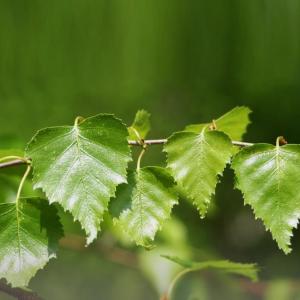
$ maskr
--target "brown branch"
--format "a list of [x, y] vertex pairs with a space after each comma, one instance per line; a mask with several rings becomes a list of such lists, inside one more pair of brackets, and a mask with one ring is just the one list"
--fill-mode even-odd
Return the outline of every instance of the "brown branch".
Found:
[[[17, 160], [12, 160], [7, 162], [1, 163], [0, 164], [0, 169], [20, 165], [26, 164], [26, 162], [25, 160], [15, 159]], [[167, 139], [156, 139], [154, 140], [146, 140], [142, 141], [142, 144], [145, 145], [154, 145], [165, 144], [167, 141]], [[246, 147], [254, 145], [251, 143], [237, 141], [232, 141], [232, 144], [236, 146], [242, 147]], [[132, 140], [129, 140], [128, 143], [129, 145], [134, 146], [141, 146], [141, 142]]]
[[253, 143], [245, 142], [236, 141], [232, 141], [232, 143], [234, 146], [245, 147], [253, 146], [254, 145]]
[[[152, 145], [165, 144], [167, 141], [167, 139], [156, 139], [154, 140], [145, 140], [141, 143], [144, 144], [148, 145]], [[243, 147], [251, 146], [254, 144], [252, 143], [236, 141], [232, 141], [232, 144], [236, 146]], [[140, 141], [130, 140], [129, 139], [128, 144], [134, 146], [138, 146], [142, 144], [139, 142]]]
[[36, 294], [36, 293], [20, 288], [13, 288], [11, 287], [3, 281], [0, 281], [0, 291], [9, 295], [19, 300], [41, 300], [43, 299]]
[[27, 163], [23, 160], [17, 159], [16, 160], [12, 160], [7, 162], [1, 163], [0, 164], [0, 168], [5, 168], [19, 165], [23, 165]]
[[[142, 144], [148, 145], [154, 145], [165, 144], [167, 141], [167, 139], [156, 139], [154, 140], [143, 140], [143, 143]], [[140, 146], [141, 144], [139, 141], [131, 140], [129, 140], [128, 143], [129, 145], [134, 146]]]

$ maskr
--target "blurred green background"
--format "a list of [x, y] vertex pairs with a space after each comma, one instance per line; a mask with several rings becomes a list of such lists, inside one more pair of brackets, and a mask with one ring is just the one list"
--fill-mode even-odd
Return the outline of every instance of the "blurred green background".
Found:
[[[209, 121], [238, 105], [247, 105], [253, 110], [252, 123], [244, 140], [252, 142], [264, 141], [273, 143], [278, 135], [284, 135], [289, 142], [300, 143], [299, 129], [300, 101], [300, 2], [296, 0], [225, 0], [160, 0], [105, 0], [54, 0], [50, 1], [0, 0], [0, 148], [23, 147], [36, 130], [48, 126], [72, 123], [77, 115], [89, 116], [102, 112], [112, 112], [130, 124], [137, 109], [143, 108], [152, 113], [152, 138], [163, 138], [191, 123]], [[295, 230], [292, 254], [285, 256], [264, 229], [260, 221], [255, 220], [249, 207], [244, 207], [240, 193], [233, 190], [232, 172], [227, 170], [223, 181], [218, 187], [216, 199], [207, 219], [201, 220], [196, 210], [183, 200], [174, 211], [176, 218], [159, 236], [156, 249], [151, 252], [135, 248], [126, 241], [117, 242], [118, 233], [103, 232], [96, 243], [110, 248], [106, 252], [93, 245], [90, 250], [62, 247], [58, 260], [52, 262], [31, 282], [31, 287], [47, 299], [103, 299], [107, 300], [122, 299], [158, 299], [158, 295], [165, 291], [172, 276], [172, 263], [168, 264], [158, 254], [183, 254], [197, 259], [224, 258], [244, 262], [259, 262], [263, 288], [259, 285], [243, 290], [251, 299], [297, 299], [297, 282], [300, 277], [300, 232]], [[138, 267], [127, 266], [127, 257], [120, 263], [108, 255], [116, 246], [138, 259]], [[164, 164], [160, 146], [155, 146], [145, 156], [144, 164]], [[78, 233], [77, 225], [73, 226], [67, 216], [63, 218], [69, 233]], [[223, 292], [222, 282], [219, 296], [206, 294], [200, 299], [218, 299]], [[202, 290], [210, 290], [209, 284], [199, 283], [197, 287]], [[235, 282], [236, 288], [241, 289], [241, 283]], [[243, 294], [235, 299], [247, 299]], [[199, 299], [192, 295], [189, 299]], [[111, 227], [107, 220], [107, 229]], [[3, 294], [0, 299], [7, 299]]]

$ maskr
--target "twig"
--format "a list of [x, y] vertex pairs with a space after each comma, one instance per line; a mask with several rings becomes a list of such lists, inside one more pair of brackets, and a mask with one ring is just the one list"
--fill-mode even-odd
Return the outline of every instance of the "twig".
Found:
[[7, 162], [1, 163], [0, 164], [0, 168], [5, 168], [14, 166], [26, 164], [26, 162], [22, 160], [18, 159], [14, 160], [12, 160]]
[[253, 143], [245, 142], [236, 141], [232, 141], [232, 144], [236, 146], [243, 147], [249, 147], [254, 145]]
[[2, 281], [0, 281], [0, 291], [9, 295], [19, 300], [42, 300], [36, 293], [22, 289], [23, 288], [13, 288], [11, 287], [7, 284]]
[[[144, 140], [143, 143], [145, 145], [152, 145], [165, 144], [167, 141], [167, 139], [157, 139], [153, 140]], [[140, 141], [130, 140], [129, 139], [128, 144], [134, 146], [139, 146], [141, 145]]]
[[[167, 139], [156, 139], [154, 140], [145, 140], [144, 139], [143, 144], [149, 145], [153, 145], [164, 144], [167, 142]], [[254, 144], [252, 143], [237, 141], [232, 141], [232, 144], [236, 146], [242, 147], [246, 147], [251, 146]], [[139, 141], [130, 140], [129, 139], [128, 144], [134, 146], [139, 146], [141, 145]]]
[[[0, 163], [0, 169], [14, 166], [26, 164], [27, 163], [23, 160], [17, 159], [9, 161], [8, 162]], [[157, 139], [153, 140], [145, 140], [143, 141], [143, 145], [154, 145], [165, 144], [167, 141], [167, 139]], [[252, 143], [236, 141], [232, 141], [232, 144], [236, 146], [242, 147], [246, 147], [254, 145]], [[129, 145], [134, 146], [141, 146], [141, 144], [139, 141], [129, 140], [128, 143]]]

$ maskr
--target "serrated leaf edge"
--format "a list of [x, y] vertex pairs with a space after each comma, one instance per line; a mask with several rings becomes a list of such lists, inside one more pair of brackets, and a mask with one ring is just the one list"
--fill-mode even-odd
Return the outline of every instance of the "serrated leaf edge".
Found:
[[[41, 265], [37, 270], [35, 270], [31, 277], [27, 280], [25, 281], [25, 285], [17, 285], [13, 283], [13, 282], [9, 280], [4, 276], [1, 276], [0, 274], [0, 279], [4, 279], [14, 288], [23, 288], [27, 287], [30, 281], [35, 277], [38, 272], [44, 270], [45, 268], [51, 260], [56, 259], [57, 259], [57, 253], [51, 253], [53, 254], [49, 255], [48, 260], [42, 264]], [[61, 218], [60, 218], [58, 213], [56, 213], [57, 220], [60, 222], [58, 222], [60, 225], [60, 229], [62, 232], [62, 237], [64, 236], [63, 227], [61, 222]], [[18, 200], [21, 200], [32, 199], [32, 197], [22, 197]], [[37, 198], [49, 202], [45, 199], [42, 199], [38, 197], [35, 198]], [[51, 203], [50, 204], [51, 206]]]
[[[133, 239], [127, 229], [122, 228], [122, 230], [126, 233], [130, 240], [136, 244], [137, 246], [141, 246], [147, 249], [152, 249], [153, 247], [152, 243], [154, 242], [156, 236], [163, 228], [163, 224], [159, 224], [159, 226], [157, 230], [152, 237], [149, 238], [150, 242], [151, 243], [138, 242], [144, 240], [143, 238], [140, 238], [139, 241]], [[177, 200], [173, 201], [170, 213], [170, 215], [164, 219], [164, 223], [171, 219], [172, 213], [172, 211], [175, 205], [178, 205], [179, 201], [178, 197], [178, 193], [174, 190], [174, 195], [176, 195], [176, 199]], [[120, 224], [120, 220], [122, 216], [123, 215], [131, 211], [131, 208], [128, 208], [121, 212], [121, 213], [118, 217], [114, 217], [113, 220], [113, 224], [115, 225]], [[171, 177], [175, 186], [176, 182], [174, 178], [166, 168], [157, 166], [147, 166], [140, 169], [141, 170], [149, 168], [158, 168], [168, 172], [170, 179]], [[138, 175], [136, 174], [138, 173], [134, 172], [134, 176]]]
[[[212, 198], [216, 193], [216, 188], [222, 177], [227, 166], [231, 164], [232, 157], [235, 155], [233, 153], [226, 162], [225, 166], [224, 167], [221, 171], [217, 173], [216, 179], [217, 179], [216, 183], [213, 189], [213, 191], [210, 195], [210, 199], [208, 200], [206, 199], [204, 203], [206, 206], [205, 210], [202, 212], [196, 201], [191, 197], [195, 197], [194, 196], [190, 196], [189, 191], [181, 184], [174, 177], [172, 169], [168, 167], [169, 163], [169, 156], [167, 151], [164, 146], [163, 150], [166, 154], [167, 168], [178, 186], [182, 188], [185, 192], [187, 197], [192, 203], [196, 208], [199, 213], [201, 218], [205, 218], [205, 215], [206, 217], [208, 211], [208, 207], [210, 203]], [[196, 135], [200, 135], [198, 134], [193, 132], [185, 131], [179, 131], [174, 133], [167, 139], [167, 143], [164, 145], [167, 145], [169, 140], [175, 136], [175, 135], [183, 133], [193, 133]], [[213, 131], [218, 132], [222, 134], [231, 142], [230, 138], [227, 134], [222, 131], [215, 130]], [[202, 130], [202, 132], [206, 130], [207, 130], [207, 126], [205, 126]]]
[[[57, 201], [51, 201], [49, 194], [44, 188], [44, 187], [39, 185], [34, 182], [35, 169], [33, 166], [33, 174], [32, 178], [33, 186], [34, 190], [39, 189], [46, 195], [47, 199], [50, 204], [57, 203], [61, 206], [64, 212], [68, 212], [72, 215], [74, 222], [78, 221], [82, 230], [86, 233], [87, 236], [86, 247], [89, 245], [97, 238], [98, 234], [101, 230], [101, 224], [104, 219], [104, 213], [109, 210], [109, 203], [111, 198], [115, 197], [118, 184], [113, 188], [113, 192], [109, 199], [108, 199], [106, 208], [103, 211], [103, 215], [99, 218], [96, 226], [97, 232], [96, 236], [91, 236], [83, 226], [80, 218], [74, 217], [70, 209], [68, 209], [63, 206]], [[60, 126], [56, 126], [48, 127], [38, 130], [34, 136], [30, 140], [27, 144], [25, 148], [25, 153], [27, 153], [29, 146], [40, 133], [46, 130], [60, 128], [74, 128], [74, 125], [64, 125]], [[105, 113], [101, 113], [84, 119], [83, 123], [84, 122], [92, 118], [104, 116], [109, 116], [120, 122], [127, 130], [127, 125], [119, 118], [113, 114]], [[131, 148], [128, 144], [128, 153], [127, 166], [125, 171], [124, 182], [122, 183], [127, 183], [128, 169], [128, 164], [132, 159], [132, 153]], [[127, 143], [128, 135], [127, 133], [126, 141]]]
[[[289, 232], [288, 234], [289, 240], [286, 245], [286, 249], [280, 246], [278, 242], [274, 237], [270, 228], [267, 226], [262, 218], [257, 216], [257, 211], [246, 199], [245, 194], [241, 188], [239, 182], [238, 177], [234, 168], [233, 163], [237, 156], [243, 154], [242, 152], [247, 150], [243, 149], [233, 157], [233, 161], [231, 167], [231, 168], [234, 172], [234, 189], [239, 190], [239, 191], [242, 195], [244, 202], [244, 206], [248, 205], [252, 211], [256, 220], [260, 220], [263, 224], [267, 232], [270, 232], [273, 241], [275, 241], [279, 249], [281, 249], [285, 254], [289, 254], [292, 250], [291, 245], [291, 239], [294, 235], [293, 233], [293, 229], [297, 228], [298, 224], [299, 224], [300, 218], [298, 217], [296, 222], [294, 225], [296, 226], [290, 225], [288, 222]], [[273, 146], [275, 145], [264, 143], [260, 143], [252, 146], [249, 146], [247, 149], [251, 148], [257, 145], [269, 145]], [[300, 210], [299, 213], [300, 215]]]

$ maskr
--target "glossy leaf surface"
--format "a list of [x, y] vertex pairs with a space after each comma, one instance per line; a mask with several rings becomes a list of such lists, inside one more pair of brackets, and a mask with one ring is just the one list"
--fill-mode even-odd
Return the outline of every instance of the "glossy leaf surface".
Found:
[[210, 131], [203, 129], [200, 134], [189, 132], [179, 132], [172, 135], [163, 149], [167, 154], [167, 165], [178, 184], [180, 185], [186, 194], [194, 203], [198, 209], [202, 218], [206, 214], [211, 198], [215, 191], [218, 180], [218, 176], [222, 175], [224, 169], [229, 162], [234, 150], [231, 141], [224, 133], [216, 131]]
[[253, 209], [255, 216], [261, 219], [268, 230], [270, 230], [279, 247], [286, 253], [290, 253], [290, 240], [292, 235], [292, 231], [297, 225], [300, 214], [300, 145], [296, 145], [274, 146], [270, 144], [256, 144], [257, 145], [244, 149], [234, 158], [232, 166], [236, 175], [236, 187], [241, 190], [244, 196], [245, 204], [249, 204]]
[[48, 205], [46, 201], [37, 198], [31, 199], [20, 198], [17, 203], [0, 203], [0, 277], [4, 278], [14, 287], [18, 287], [27, 286], [29, 281], [39, 269], [43, 268], [50, 259], [56, 256], [56, 251], [59, 239], [62, 235], [62, 231], [55, 207]]
[[115, 195], [116, 185], [126, 182], [126, 170], [128, 162], [131, 158], [127, 140], [127, 128], [122, 122], [111, 115], [101, 114], [76, 123], [72, 126], [66, 126], [47, 128], [39, 131], [29, 144], [27, 150], [27, 156], [31, 158], [34, 171], [34, 187], [43, 189], [51, 203], [58, 202], [67, 210], [71, 212], [75, 220], [79, 220], [87, 235], [87, 244], [91, 243], [97, 236], [104, 213], [107, 209], [110, 198]]
[[157, 231], [160, 230], [164, 223], [170, 216], [172, 208], [177, 202], [177, 195], [174, 188], [175, 184], [173, 179], [170, 175], [164, 168], [156, 167], [144, 167], [137, 172], [131, 173], [129, 177], [129, 184], [121, 186], [117, 193], [117, 197], [114, 201], [113, 211], [119, 211], [119, 217], [117, 221], [123, 230], [139, 245], [149, 247], [153, 241]]

